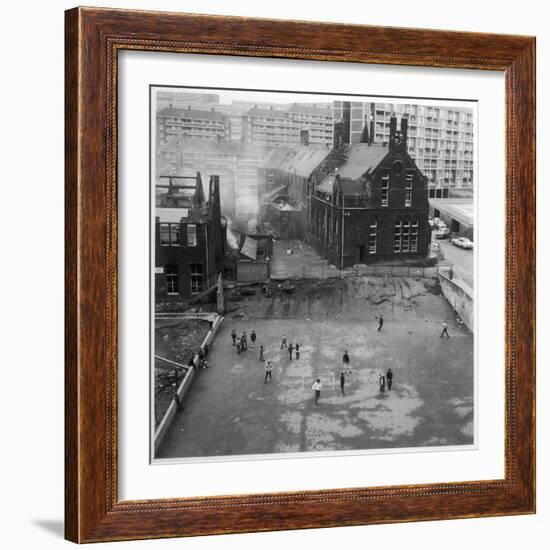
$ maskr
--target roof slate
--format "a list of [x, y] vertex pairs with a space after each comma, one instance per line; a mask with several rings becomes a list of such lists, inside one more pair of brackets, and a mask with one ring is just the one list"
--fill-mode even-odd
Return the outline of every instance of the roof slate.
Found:
[[324, 146], [312, 146], [298, 145], [293, 147], [280, 147], [274, 150], [272, 154], [266, 160], [264, 167], [268, 169], [278, 169], [289, 173], [293, 173], [307, 178], [321, 163], [327, 157], [331, 150]]

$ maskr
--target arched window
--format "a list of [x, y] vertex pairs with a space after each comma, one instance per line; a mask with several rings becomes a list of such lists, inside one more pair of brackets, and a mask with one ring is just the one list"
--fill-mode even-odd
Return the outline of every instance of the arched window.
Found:
[[389, 182], [390, 176], [388, 170], [385, 170], [381, 178], [381, 207], [387, 207], [389, 202]]

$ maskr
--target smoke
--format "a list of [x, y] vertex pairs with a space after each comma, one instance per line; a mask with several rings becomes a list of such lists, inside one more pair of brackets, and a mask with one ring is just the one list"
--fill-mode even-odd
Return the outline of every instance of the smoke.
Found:
[[239, 241], [235, 233], [228, 226], [227, 231], [227, 242], [230, 247], [234, 249], [239, 249]]

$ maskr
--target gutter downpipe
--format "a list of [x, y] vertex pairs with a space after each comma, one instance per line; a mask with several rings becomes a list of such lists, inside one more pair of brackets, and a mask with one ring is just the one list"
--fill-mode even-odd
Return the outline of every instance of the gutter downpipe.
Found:
[[206, 268], [207, 282], [206, 287], [208, 288], [210, 283], [209, 262], [209, 256], [208, 235], [208, 225], [206, 222], [205, 226], [205, 230], [206, 250]]
[[342, 195], [342, 228], [341, 249], [341, 270], [345, 269], [344, 268], [343, 264], [344, 258], [344, 241], [345, 219], [345, 197], [346, 196]]

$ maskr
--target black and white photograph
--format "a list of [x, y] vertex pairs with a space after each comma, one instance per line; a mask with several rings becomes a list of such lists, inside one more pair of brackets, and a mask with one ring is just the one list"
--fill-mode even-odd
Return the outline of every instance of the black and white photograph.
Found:
[[150, 86], [150, 186], [151, 455], [153, 460], [201, 460], [423, 450], [471, 448], [476, 445], [475, 284], [476, 102], [453, 99], [285, 92], [265, 90], [191, 88], [163, 84]]

